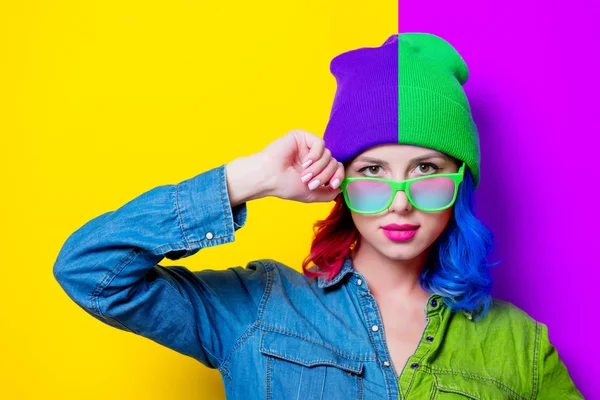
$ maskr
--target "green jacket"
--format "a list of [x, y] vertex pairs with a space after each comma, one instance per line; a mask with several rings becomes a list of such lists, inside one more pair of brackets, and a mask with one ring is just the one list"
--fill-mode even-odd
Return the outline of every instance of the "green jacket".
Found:
[[[413, 400], [422, 399], [457, 400], [462, 399], [519, 399], [548, 399], [567, 400], [584, 399], [574, 384], [556, 349], [549, 340], [547, 325], [535, 320], [524, 311], [507, 301], [495, 298], [486, 315], [478, 321], [474, 322], [476, 316], [468, 312], [452, 313], [437, 294], [431, 294], [426, 309], [428, 323], [415, 352], [408, 361], [399, 378], [399, 399]], [[431, 344], [427, 337], [436, 338]]]

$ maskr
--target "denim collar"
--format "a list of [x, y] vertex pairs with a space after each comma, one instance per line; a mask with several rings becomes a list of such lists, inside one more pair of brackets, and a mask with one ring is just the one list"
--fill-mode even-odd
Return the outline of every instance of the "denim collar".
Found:
[[[326, 288], [336, 284], [346, 275], [354, 270], [350, 256], [346, 255], [341, 269], [334, 277], [334, 278], [328, 281], [325, 276], [318, 276], [318, 288]], [[439, 300], [442, 306], [446, 306], [445, 305], [441, 296], [435, 293], [430, 295], [429, 302], [435, 297], [438, 301]], [[466, 310], [461, 310], [468, 320], [473, 320], [473, 316], [474, 312]]]
[[341, 269], [332, 280], [327, 281], [325, 276], [318, 276], [318, 287], [321, 288], [329, 287], [337, 283], [347, 274], [352, 271], [353, 271], [353, 267], [351, 259], [349, 255], [346, 255]]

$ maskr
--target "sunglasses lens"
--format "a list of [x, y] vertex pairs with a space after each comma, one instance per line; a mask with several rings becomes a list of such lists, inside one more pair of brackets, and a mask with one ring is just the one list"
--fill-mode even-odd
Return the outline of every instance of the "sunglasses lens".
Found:
[[433, 178], [423, 179], [412, 183], [409, 188], [411, 197], [418, 207], [425, 209], [438, 209], [449, 205], [454, 197], [455, 187], [455, 182], [450, 178], [445, 177]]
[[349, 204], [353, 208], [362, 212], [372, 212], [383, 209], [391, 198], [392, 189], [387, 183], [367, 180], [350, 181], [346, 188], [346, 192]]

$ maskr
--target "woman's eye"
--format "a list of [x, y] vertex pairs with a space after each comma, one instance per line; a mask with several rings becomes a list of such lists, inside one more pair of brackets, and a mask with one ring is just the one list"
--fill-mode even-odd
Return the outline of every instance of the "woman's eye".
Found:
[[[373, 172], [374, 169], [376, 171], [381, 168], [380, 166], [376, 165], [370, 165], [372, 166], [367, 166], [360, 169], [358, 172], [361, 173], [366, 170], [370, 172]], [[369, 176], [371, 175], [366, 175]]]
[[429, 168], [425, 168], [425, 170], [431, 172], [436, 173], [434, 172], [440, 169], [437, 165], [436, 165], [432, 163], [422, 163], [418, 165], [417, 168], [419, 171], [420, 172], [424, 172], [423, 169], [419, 168], [422, 166], [431, 167]]

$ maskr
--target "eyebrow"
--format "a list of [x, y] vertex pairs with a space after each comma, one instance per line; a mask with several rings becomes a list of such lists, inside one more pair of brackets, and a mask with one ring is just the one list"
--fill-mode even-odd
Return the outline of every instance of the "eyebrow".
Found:
[[[411, 159], [410, 162], [421, 161], [433, 158], [441, 158], [445, 160], [447, 159], [447, 157], [439, 153], [432, 153]], [[387, 166], [390, 164], [387, 161], [380, 159], [370, 157], [362, 156], [357, 158], [355, 161], [358, 162], [360, 161], [376, 163]]]

